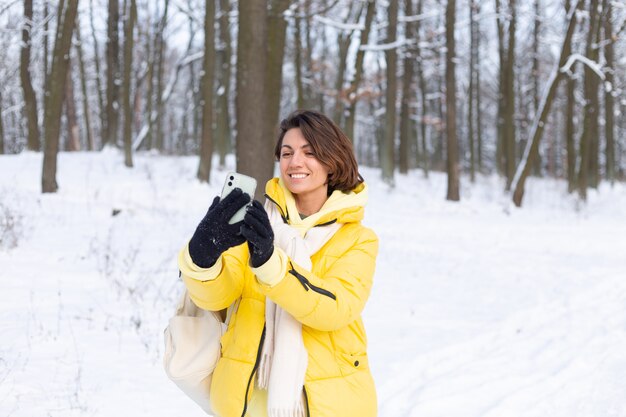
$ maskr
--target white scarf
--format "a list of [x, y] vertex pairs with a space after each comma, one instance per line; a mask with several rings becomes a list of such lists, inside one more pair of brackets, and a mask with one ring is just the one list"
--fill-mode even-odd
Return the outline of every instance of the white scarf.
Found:
[[[257, 384], [259, 388], [268, 390], [268, 417], [304, 417], [306, 413], [302, 394], [308, 359], [308, 355], [302, 339], [302, 324], [268, 298], [266, 298], [265, 318], [266, 322], [266, 331], [257, 378]], [[321, 227], [315, 227], [300, 231], [284, 223], [274, 204], [268, 201], [264, 204], [274, 231], [274, 244], [280, 248], [298, 265], [308, 271], [312, 269], [311, 257], [338, 231], [342, 224], [336, 223]]]

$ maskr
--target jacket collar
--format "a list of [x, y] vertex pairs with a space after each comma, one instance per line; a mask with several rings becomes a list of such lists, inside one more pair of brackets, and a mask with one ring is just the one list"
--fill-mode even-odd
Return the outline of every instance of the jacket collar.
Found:
[[291, 225], [298, 228], [308, 229], [312, 227], [336, 222], [341, 224], [357, 222], [361, 221], [364, 215], [364, 209], [368, 198], [367, 185], [364, 183], [359, 184], [355, 189], [347, 193], [337, 190], [332, 193], [320, 210], [320, 211], [305, 218], [301, 219], [297, 210], [294, 197], [284, 184], [280, 178], [274, 178], [266, 183], [266, 195], [278, 208], [284, 220]]

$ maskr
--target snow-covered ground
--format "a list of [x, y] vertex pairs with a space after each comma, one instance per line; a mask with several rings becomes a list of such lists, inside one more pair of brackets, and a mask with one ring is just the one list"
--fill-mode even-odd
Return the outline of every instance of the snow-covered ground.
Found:
[[[626, 187], [623, 183], [591, 192], [587, 206], [566, 194], [562, 181], [529, 180], [523, 209], [515, 209], [503, 194], [501, 179], [483, 176], [473, 187], [463, 181], [461, 203], [445, 202], [445, 175], [435, 173], [425, 180], [420, 172], [398, 177], [393, 191], [380, 181], [378, 170], [362, 169], [371, 191], [365, 222], [377, 232], [381, 241], [374, 290], [364, 313], [369, 339], [370, 362], [378, 386], [380, 417], [479, 416], [626, 416]], [[41, 154], [29, 153], [0, 157], [0, 219], [11, 224], [0, 237], [0, 416], [28, 417], [39, 416], [200, 416], [204, 414], [166, 378], [161, 366], [162, 332], [180, 290], [175, 256], [220, 189], [225, 171], [214, 170], [210, 186], [195, 181], [197, 159], [140, 154], [133, 170], [124, 168], [121, 154], [113, 151], [101, 153], [59, 154], [59, 193], [40, 195]]]

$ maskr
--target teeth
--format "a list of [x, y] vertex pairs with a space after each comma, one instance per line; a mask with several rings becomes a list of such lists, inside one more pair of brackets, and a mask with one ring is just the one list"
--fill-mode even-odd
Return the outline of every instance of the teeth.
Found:
[[301, 179], [306, 177], [308, 175], [306, 174], [291, 174], [290, 176], [295, 179]]

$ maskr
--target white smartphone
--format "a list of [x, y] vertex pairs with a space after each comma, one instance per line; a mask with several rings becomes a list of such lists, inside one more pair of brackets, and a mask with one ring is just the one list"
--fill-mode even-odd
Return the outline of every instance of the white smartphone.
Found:
[[221, 194], [221, 199], [225, 198], [233, 189], [240, 188], [245, 193], [249, 195], [251, 199], [250, 203], [244, 206], [234, 214], [232, 218], [229, 220], [229, 224], [233, 224], [242, 221], [245, 215], [246, 207], [251, 204], [252, 200], [254, 198], [257, 182], [255, 178], [235, 172], [228, 172]]

